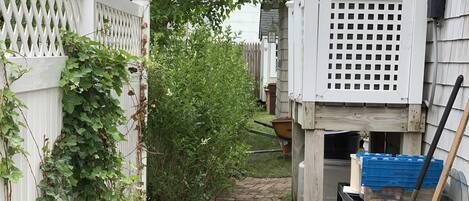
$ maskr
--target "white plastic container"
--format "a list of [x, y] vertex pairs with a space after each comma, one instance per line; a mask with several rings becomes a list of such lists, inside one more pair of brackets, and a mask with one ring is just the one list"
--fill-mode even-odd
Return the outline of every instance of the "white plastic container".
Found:
[[298, 182], [298, 186], [297, 201], [303, 201], [304, 183], [304, 161], [299, 164], [299, 173]]
[[354, 193], [359, 193], [361, 189], [361, 167], [360, 158], [355, 155], [357, 154], [352, 154], [350, 155], [351, 159], [351, 163], [350, 182], [350, 190]]

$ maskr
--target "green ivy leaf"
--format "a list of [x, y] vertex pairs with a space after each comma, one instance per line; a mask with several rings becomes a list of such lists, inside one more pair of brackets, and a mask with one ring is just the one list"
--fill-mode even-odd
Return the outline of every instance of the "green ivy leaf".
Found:
[[8, 181], [15, 182], [19, 181], [19, 180], [22, 176], [22, 172], [16, 167], [12, 164], [14, 164], [13, 160], [7, 158], [3, 158], [0, 163], [0, 177]]
[[123, 201], [127, 198], [124, 192], [131, 184], [126, 183], [121, 179], [125, 177], [121, 172], [124, 160], [116, 147], [116, 143], [125, 139], [123, 134], [116, 128], [125, 120], [124, 113], [117, 98], [111, 92], [115, 91], [119, 95], [122, 91], [123, 84], [127, 81], [128, 75], [126, 68], [130, 58], [124, 51], [118, 51], [93, 41], [86, 37], [82, 37], [70, 32], [63, 32], [63, 47], [69, 58], [61, 76], [60, 85], [63, 90], [63, 96], [62, 100], [64, 113], [63, 120], [63, 128], [60, 138], [55, 143], [53, 151], [47, 151], [46, 161], [40, 166], [45, 176], [39, 188], [44, 192], [40, 200], [74, 200], [78, 201], [85, 200]]
[[68, 113], [72, 113], [74, 112], [75, 106], [80, 105], [82, 102], [82, 96], [81, 98], [78, 94], [72, 93], [65, 93], [63, 97], [63, 107], [65, 112]]
[[[7, 58], [5, 53], [16, 55], [17, 53], [13, 51], [4, 49], [5, 47], [0, 40], [0, 67], [2, 72], [7, 72], [7, 75], [1, 75], [7, 77], [0, 87], [0, 138], [2, 145], [4, 151], [0, 154], [1, 157], [0, 162], [0, 178], [6, 183], [17, 182], [22, 176], [22, 172], [16, 167], [12, 158], [17, 154], [21, 154], [27, 157], [27, 152], [22, 146], [24, 141], [20, 133], [20, 129], [26, 125], [19, 120], [20, 116], [18, 112], [27, 107], [17, 98], [15, 93], [10, 88], [11, 85], [29, 71], [29, 69], [24, 68], [20, 65], [10, 62]], [[7, 66], [9, 67], [9, 71], [6, 70]]]
[[124, 135], [118, 131], [116, 127], [115, 127], [108, 129], [108, 132], [114, 141], [118, 142], [123, 141], [125, 140]]

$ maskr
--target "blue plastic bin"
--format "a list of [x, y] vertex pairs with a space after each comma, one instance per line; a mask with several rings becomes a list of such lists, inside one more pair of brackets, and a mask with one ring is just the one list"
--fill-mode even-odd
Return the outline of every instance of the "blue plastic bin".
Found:
[[[394, 156], [389, 154], [358, 154], [356, 155], [362, 159], [362, 186], [371, 188], [373, 191], [380, 190], [385, 187], [399, 187], [403, 188], [407, 191], [412, 191], [415, 186], [417, 180], [422, 166], [426, 157], [422, 156], [418, 156], [398, 155]], [[433, 159], [430, 165], [423, 183], [422, 188], [435, 188], [437, 184], [443, 168], [443, 161], [439, 160]]]

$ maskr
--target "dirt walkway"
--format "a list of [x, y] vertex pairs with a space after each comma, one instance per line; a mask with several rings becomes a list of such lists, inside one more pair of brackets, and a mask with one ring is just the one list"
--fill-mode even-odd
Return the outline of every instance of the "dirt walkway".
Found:
[[215, 201], [281, 201], [284, 195], [291, 191], [291, 178], [247, 178], [241, 181], [237, 181], [233, 191], [228, 193], [224, 195], [219, 196]]

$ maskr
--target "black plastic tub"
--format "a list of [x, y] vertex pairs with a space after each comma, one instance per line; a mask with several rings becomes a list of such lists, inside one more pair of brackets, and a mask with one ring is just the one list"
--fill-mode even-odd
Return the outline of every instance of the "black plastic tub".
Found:
[[344, 131], [335, 132], [331, 130], [330, 132], [326, 132], [325, 139], [324, 154], [326, 159], [350, 159], [350, 154], [356, 154], [359, 148], [360, 135], [354, 132]]
[[340, 183], [338, 184], [337, 197], [337, 201], [363, 201], [363, 199], [357, 194], [351, 194], [343, 192], [343, 188], [344, 186], [348, 186], [351, 184], [347, 183]]

